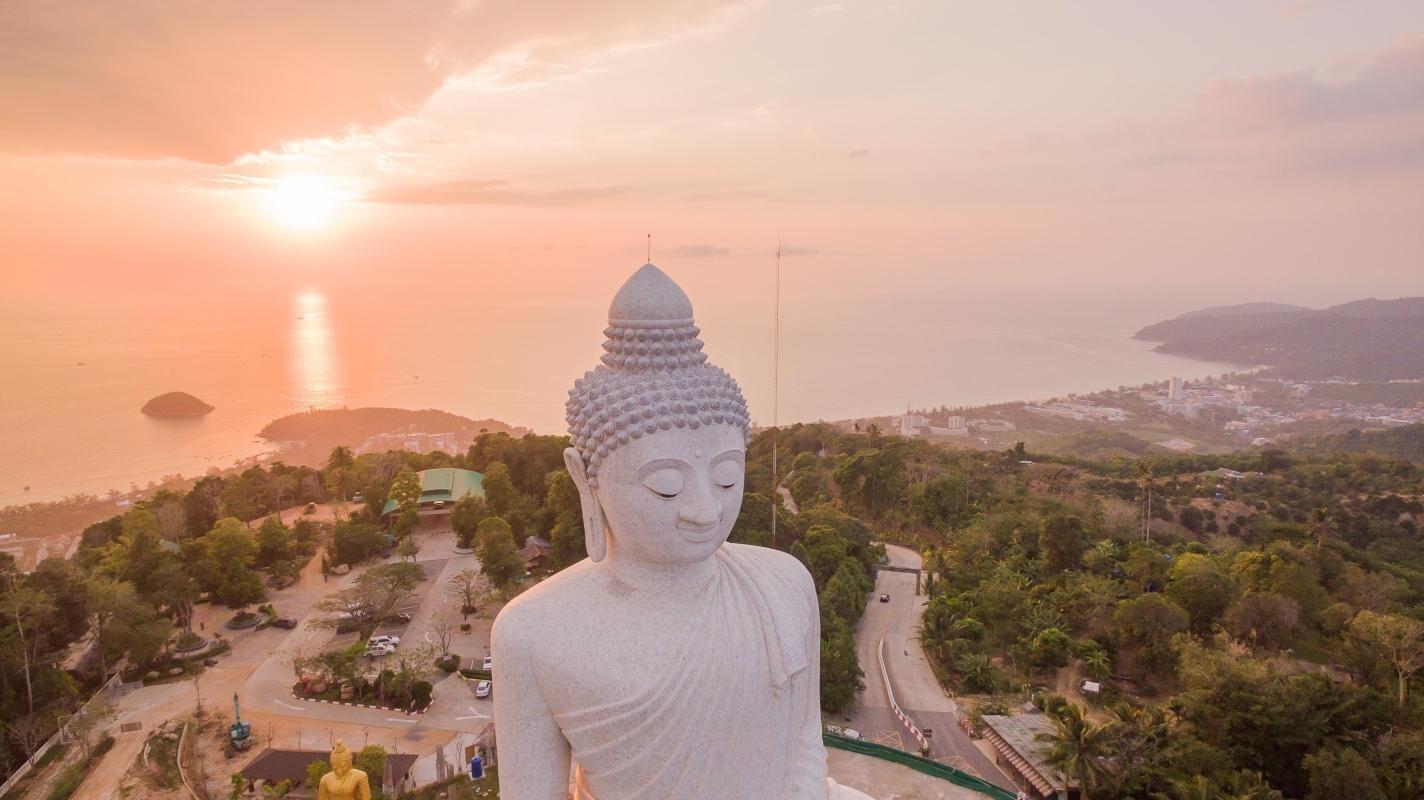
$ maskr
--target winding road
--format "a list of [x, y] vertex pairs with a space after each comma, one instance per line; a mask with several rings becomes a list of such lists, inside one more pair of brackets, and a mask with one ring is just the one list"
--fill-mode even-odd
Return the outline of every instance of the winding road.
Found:
[[[862, 734], [865, 739], [915, 752], [919, 746], [892, 712], [879, 659], [880, 644], [883, 639], [885, 668], [900, 708], [922, 729], [933, 731], [929, 739], [930, 757], [1011, 790], [1015, 788], [959, 727], [960, 714], [956, 704], [941, 687], [914, 634], [926, 600], [916, 592], [917, 574], [880, 570], [877, 575], [874, 593], [856, 631], [857, 651], [866, 686], [842, 721]], [[920, 555], [907, 548], [886, 544], [886, 551], [890, 566], [918, 569], [922, 565]], [[880, 594], [889, 594], [889, 602], [879, 602]]]

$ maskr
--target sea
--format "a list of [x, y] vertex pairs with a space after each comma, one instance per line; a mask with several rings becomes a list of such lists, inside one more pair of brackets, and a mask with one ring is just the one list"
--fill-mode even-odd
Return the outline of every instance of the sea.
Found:
[[[224, 298], [31, 303], [3, 309], [0, 324], [0, 506], [138, 489], [173, 475], [196, 476], [275, 450], [256, 433], [276, 417], [308, 409], [371, 406], [441, 409], [474, 418], [494, 418], [543, 433], [562, 432], [566, 390], [599, 356], [606, 301], [577, 298], [509, 300], [469, 293], [358, 290], [338, 285], [304, 285], [282, 290]], [[752, 301], [733, 293], [698, 302], [697, 311], [709, 355], [743, 384], [756, 423], [831, 420], [898, 413], [909, 407], [965, 406], [1049, 397], [1180, 377], [1188, 379], [1229, 371], [1230, 366], [1155, 353], [1151, 344], [1131, 339], [1134, 329], [1193, 308], [1169, 297], [1064, 293], [867, 291], [841, 296], [782, 300], [777, 404], [773, 411], [773, 307], [769, 296]], [[172, 389], [188, 392], [216, 407], [209, 415], [193, 419], [153, 419], [138, 411], [149, 398]]]

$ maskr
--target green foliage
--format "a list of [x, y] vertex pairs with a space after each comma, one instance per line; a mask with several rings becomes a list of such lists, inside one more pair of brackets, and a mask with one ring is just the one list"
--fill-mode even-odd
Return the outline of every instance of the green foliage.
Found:
[[489, 517], [480, 523], [477, 535], [477, 554], [483, 571], [496, 588], [506, 588], [522, 580], [525, 570], [523, 559], [518, 552], [509, 524], [500, 517]]
[[401, 511], [415, 511], [418, 507], [421, 495], [421, 488], [419, 476], [415, 470], [407, 468], [400, 471], [391, 482], [387, 495], [387, 500], [393, 500], [397, 503], [396, 508]]
[[335, 563], [348, 564], [357, 564], [374, 557], [383, 551], [387, 545], [386, 536], [375, 523], [356, 521], [345, 521], [336, 523], [332, 535], [332, 556]]
[[368, 744], [353, 755], [353, 766], [366, 772], [373, 790], [373, 792], [382, 786], [386, 767], [386, 751], [382, 746], [375, 744]]
[[518, 496], [511, 479], [509, 467], [497, 461], [486, 466], [482, 486], [490, 511], [497, 516], [507, 515], [515, 507]]

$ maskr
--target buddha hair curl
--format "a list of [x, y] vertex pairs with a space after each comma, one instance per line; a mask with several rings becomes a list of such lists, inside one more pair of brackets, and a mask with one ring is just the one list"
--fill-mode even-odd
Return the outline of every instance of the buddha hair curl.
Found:
[[573, 445], [584, 462], [590, 486], [596, 487], [599, 466], [618, 446], [658, 431], [723, 424], [738, 428], [745, 438], [751, 425], [746, 402], [737, 382], [725, 371], [709, 363], [692, 317], [690, 301], [677, 285], [650, 263], [633, 275], [613, 300], [601, 364], [576, 381], [566, 404], [566, 416]]

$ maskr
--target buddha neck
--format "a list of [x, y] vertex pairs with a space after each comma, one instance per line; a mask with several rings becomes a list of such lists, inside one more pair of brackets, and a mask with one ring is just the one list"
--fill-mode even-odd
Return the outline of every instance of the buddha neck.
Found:
[[716, 556], [689, 564], [666, 564], [649, 561], [619, 550], [614, 537], [609, 536], [606, 558], [600, 563], [611, 579], [640, 593], [657, 594], [668, 592], [683, 592], [704, 587], [716, 571]]

